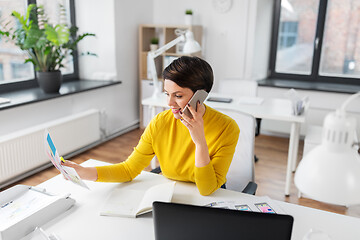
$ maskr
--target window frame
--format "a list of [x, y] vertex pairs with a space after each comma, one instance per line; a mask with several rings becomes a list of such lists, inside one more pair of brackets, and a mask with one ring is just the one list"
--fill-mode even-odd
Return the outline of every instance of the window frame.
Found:
[[[4, 93], [14, 91], [21, 90], [38, 87], [38, 84], [35, 76], [35, 78], [17, 82], [0, 84], [0, 93]], [[63, 77], [63, 82], [66, 82], [75, 81], [79, 80], [78, 59], [78, 52], [74, 50], [73, 62], [74, 72], [70, 74], [64, 74]], [[75, 5], [75, 4], [74, 0], [69, 0], [70, 12], [70, 18], [71, 24], [72, 26], [76, 26]], [[27, 0], [27, 5], [34, 4], [36, 4], [36, 0]], [[35, 66], [34, 68], [34, 74], [35, 72]]]
[[325, 76], [319, 75], [320, 62], [325, 24], [326, 15], [328, 0], [319, 0], [318, 18], [316, 28], [314, 46], [317, 39], [318, 42], [317, 47], [314, 47], [313, 58], [312, 66], [310, 75], [306, 75], [286, 73], [280, 73], [275, 71], [278, 40], [278, 36], [280, 24], [281, 0], [275, 0], [274, 3], [272, 31], [271, 41], [270, 56], [268, 72], [268, 78], [273, 79], [279, 79], [301, 81], [317, 83], [328, 83], [339, 84], [360, 85], [360, 78], [351, 78], [343, 76], [342, 77], [330, 76]]

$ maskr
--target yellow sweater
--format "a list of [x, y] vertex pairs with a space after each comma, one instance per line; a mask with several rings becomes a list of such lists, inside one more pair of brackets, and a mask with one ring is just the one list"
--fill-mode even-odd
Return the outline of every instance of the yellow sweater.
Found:
[[235, 121], [229, 117], [207, 106], [206, 111], [203, 117], [205, 136], [209, 151], [210, 163], [202, 168], [195, 167], [195, 145], [192, 140], [188, 130], [179, 119], [175, 119], [170, 109], [158, 114], [149, 124], [145, 130], [138, 144], [126, 161], [114, 165], [97, 167], [98, 177], [98, 182], [123, 182], [130, 181], [140, 174], [143, 169], [149, 165], [155, 154], [158, 158], [163, 175], [170, 179], [180, 181], [195, 182], [201, 195], [208, 195], [214, 192], [226, 182], [226, 175], [230, 166], [238, 139], [240, 131]]

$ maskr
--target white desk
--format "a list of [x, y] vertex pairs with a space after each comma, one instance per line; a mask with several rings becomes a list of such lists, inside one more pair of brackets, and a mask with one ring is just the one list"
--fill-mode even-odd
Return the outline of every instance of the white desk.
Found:
[[[119, 183], [100, 183], [86, 182], [92, 191], [87, 190], [75, 185], [65, 180], [59, 175], [39, 185], [39, 187], [45, 187], [47, 191], [59, 194], [71, 193], [71, 197], [76, 200], [75, 206], [62, 215], [54, 219], [42, 227], [48, 233], [54, 233], [59, 236], [62, 240], [79, 239], [94, 240], [103, 239], [110, 240], [124, 239], [128, 240], [135, 239], [154, 239], [154, 234], [152, 218], [152, 214], [146, 214], [135, 219], [127, 218], [100, 216], [99, 212], [106, 198]], [[309, 208], [287, 203], [276, 201], [277, 204], [287, 213], [293, 216], [295, 220], [293, 228], [292, 240], [302, 240], [303, 236], [308, 232], [310, 228], [321, 230], [325, 232], [334, 240], [347, 240], [360, 239], [360, 219], [336, 214]], [[223, 189], [220, 189], [210, 196], [201, 196], [194, 184], [190, 183], [177, 182], [172, 201], [179, 203], [184, 203], [198, 205], [204, 205], [214, 201], [246, 200], [247, 199], [256, 198], [256, 196], [241, 193]], [[165, 180], [164, 176], [144, 172], [129, 184], [138, 184], [145, 189], [155, 183], [160, 183]], [[104, 163], [93, 160], [89, 160], [82, 165], [90, 166], [107, 165]]]
[[[265, 99], [260, 105], [252, 104], [239, 104], [240, 98], [235, 96], [223, 95], [211, 92], [209, 96], [226, 97], [230, 97], [234, 100], [230, 103], [223, 103], [206, 101], [205, 103], [209, 106], [216, 109], [225, 109], [247, 113], [257, 118], [287, 122], [291, 123], [291, 129], [289, 143], [286, 177], [285, 188], [285, 194], [286, 196], [290, 195], [291, 173], [295, 170], [298, 151], [298, 147], [300, 131], [300, 125], [305, 122], [305, 115], [296, 116], [292, 114], [291, 102], [286, 99]], [[161, 107], [168, 108], [165, 93], [157, 98], [147, 98], [142, 100], [142, 105], [149, 106], [152, 110], [152, 116], [155, 116], [155, 107]]]

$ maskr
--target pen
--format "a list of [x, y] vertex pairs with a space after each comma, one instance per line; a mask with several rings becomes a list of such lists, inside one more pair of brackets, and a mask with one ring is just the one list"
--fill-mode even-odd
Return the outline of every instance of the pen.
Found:
[[4, 208], [13, 202], [14, 201], [11, 201], [1, 206], [1, 208]]

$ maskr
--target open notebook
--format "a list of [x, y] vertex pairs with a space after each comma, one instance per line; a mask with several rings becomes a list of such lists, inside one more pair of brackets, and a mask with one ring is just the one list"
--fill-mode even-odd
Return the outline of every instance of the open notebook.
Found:
[[174, 187], [176, 182], [168, 182], [155, 185], [146, 190], [119, 188], [114, 189], [106, 201], [106, 202], [99, 215], [106, 216], [130, 217], [134, 218], [142, 214], [152, 211], [152, 203], [155, 201], [170, 202], [174, 191]]

